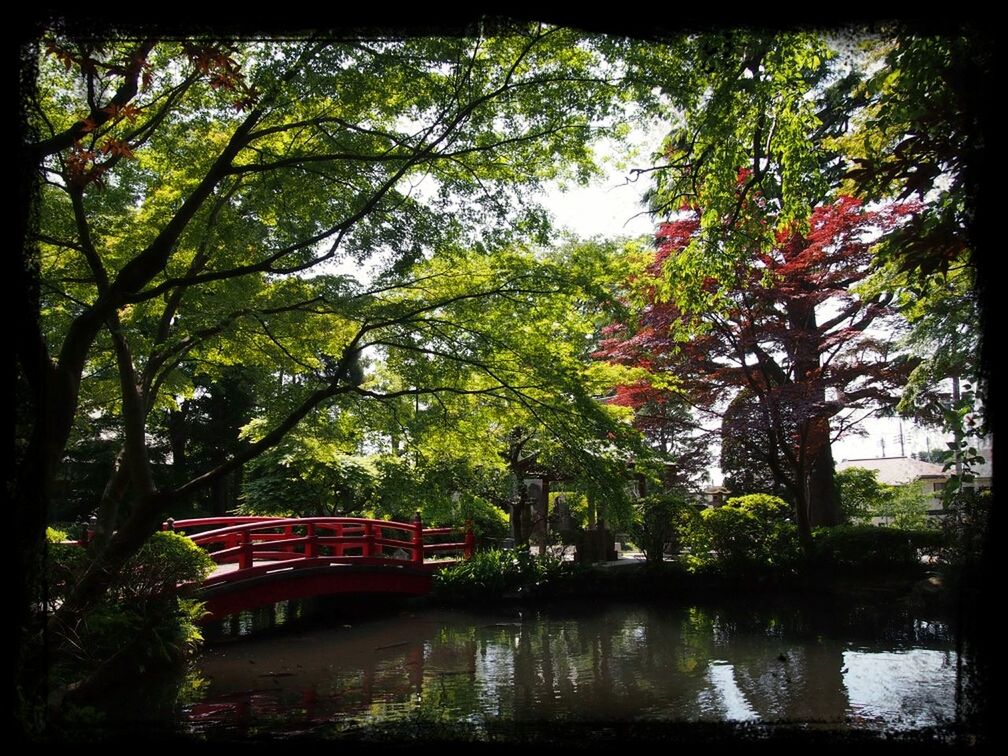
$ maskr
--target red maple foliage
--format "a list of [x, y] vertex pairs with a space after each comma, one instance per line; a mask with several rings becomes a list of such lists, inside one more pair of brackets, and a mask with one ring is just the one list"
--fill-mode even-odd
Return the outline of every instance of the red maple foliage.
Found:
[[[682, 429], [662, 427], [661, 414], [653, 409], [684, 401], [702, 413], [693, 422], [701, 426], [704, 412], [722, 421], [723, 448], [761, 468], [794, 503], [800, 531], [807, 537], [812, 527], [838, 523], [840, 513], [833, 488], [833, 465], [830, 442], [880, 407], [891, 405], [911, 366], [909, 359], [893, 354], [889, 330], [879, 327], [895, 315], [888, 294], [864, 300], [851, 289], [870, 272], [872, 239], [906, 221], [918, 208], [910, 202], [866, 210], [855, 198], [844, 197], [814, 210], [805, 233], [795, 230], [778, 233], [774, 247], [755, 251], [753, 258], [738, 267], [727, 310], [692, 316], [704, 322], [707, 330], [684, 341], [676, 337], [688, 320], [674, 301], [660, 301], [653, 295], [657, 287], [644, 285], [645, 303], [632, 322], [613, 324], [604, 334], [595, 357], [677, 376], [682, 383], [681, 395], [642, 384], [619, 387], [611, 401], [637, 409], [637, 427], [651, 439]], [[656, 254], [647, 274], [658, 279], [671, 259], [683, 251], [700, 230], [697, 212], [660, 226]], [[711, 280], [704, 288], [719, 286]]]

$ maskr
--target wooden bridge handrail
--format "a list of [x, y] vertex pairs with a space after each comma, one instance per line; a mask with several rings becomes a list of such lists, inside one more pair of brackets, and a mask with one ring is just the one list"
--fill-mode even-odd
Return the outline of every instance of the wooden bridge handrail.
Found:
[[162, 530], [181, 530], [194, 525], [211, 525], [228, 523], [233, 524], [240, 524], [254, 522], [268, 521], [278, 519], [274, 516], [256, 516], [233, 515], [229, 516], [220, 516], [200, 518], [193, 518], [178, 520], [171, 519], [166, 521], [162, 524]]
[[[323, 517], [292, 518], [259, 518], [216, 529], [195, 534], [191, 537], [195, 539], [210, 535], [237, 533], [247, 530], [252, 530], [312, 524], [324, 526], [368, 525], [377, 526], [384, 529], [397, 529], [405, 531], [412, 531], [416, 528], [413, 524], [394, 521], [364, 518], [349, 518]], [[162, 527], [166, 530], [185, 530], [184, 523], [190, 527], [200, 524], [198, 520], [185, 520], [181, 521], [166, 522]]]
[[[385, 547], [401, 549], [409, 554], [408, 561], [418, 566], [423, 564], [425, 557], [447, 551], [461, 551], [464, 559], [472, 556], [475, 542], [470, 521], [466, 522], [463, 542], [425, 543], [425, 537], [444, 536], [458, 533], [461, 529], [448, 527], [423, 528], [418, 512], [412, 523], [370, 518], [317, 516], [307, 517], [230, 516], [166, 521], [161, 529], [173, 531], [202, 526], [220, 524], [225, 526], [189, 535], [193, 542], [204, 547], [220, 544], [210, 555], [219, 563], [237, 561], [241, 570], [251, 569], [256, 558], [313, 559], [317, 557], [319, 547], [337, 547], [337, 551], [327, 558], [342, 561], [382, 559]], [[403, 532], [408, 539], [389, 538], [384, 534], [387, 530]], [[343, 549], [359, 549], [361, 554], [345, 554]], [[303, 552], [295, 551], [296, 547], [304, 545]], [[304, 534], [295, 533], [295, 528], [302, 529]]]

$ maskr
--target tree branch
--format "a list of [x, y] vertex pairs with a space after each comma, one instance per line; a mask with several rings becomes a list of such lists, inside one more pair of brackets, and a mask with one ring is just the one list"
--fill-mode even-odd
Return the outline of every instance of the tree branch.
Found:
[[121, 84], [113, 98], [102, 108], [93, 107], [86, 119], [79, 120], [63, 132], [33, 145], [29, 148], [36, 162], [47, 156], [67, 149], [88, 133], [110, 120], [115, 112], [133, 99], [138, 91], [138, 82], [143, 65], [155, 44], [154, 38], [147, 38], [139, 43], [130, 55], [130, 62], [126, 70]]

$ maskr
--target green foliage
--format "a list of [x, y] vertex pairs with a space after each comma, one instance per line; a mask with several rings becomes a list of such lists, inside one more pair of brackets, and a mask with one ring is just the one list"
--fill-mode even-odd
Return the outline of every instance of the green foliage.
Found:
[[56, 529], [52, 527], [46, 527], [46, 541], [50, 544], [57, 544], [62, 542], [68, 540], [68, 534], [64, 531]]
[[823, 142], [845, 119], [835, 114], [846, 103], [849, 84], [831, 74], [829, 60], [833, 54], [822, 37], [812, 33], [741, 31], [728, 34], [693, 34], [672, 47], [677, 71], [662, 70], [669, 78], [659, 84], [681, 113], [655, 162], [665, 168], [657, 172], [651, 205], [666, 217], [685, 207], [701, 208], [700, 232], [667, 269], [669, 296], [686, 312], [704, 312], [725, 303], [720, 289], [707, 283], [711, 279], [726, 283], [736, 280], [738, 262], [751, 262], [751, 249], [773, 246], [775, 232], [807, 224], [812, 209], [827, 196], [837, 172], [836, 153]]
[[501, 470], [476, 464], [474, 460], [451, 459], [429, 460], [421, 458], [419, 466], [408, 457], [382, 455], [374, 461], [378, 471], [372, 508], [377, 515], [396, 520], [411, 521], [415, 513], [419, 512], [425, 525], [432, 527], [461, 527], [466, 520], [472, 521], [474, 531], [478, 537], [501, 538], [507, 534], [507, 516], [498, 504], [507, 497], [503, 489], [508, 488]]
[[364, 514], [371, 505], [377, 483], [378, 471], [371, 460], [346, 454], [338, 444], [296, 434], [251, 462], [244, 482], [242, 501], [238, 511], [243, 514], [268, 514], [298, 516], [347, 516]]
[[47, 548], [41, 577], [45, 584], [45, 589], [50, 603], [61, 601], [72, 587], [77, 577], [82, 573], [88, 562], [87, 552], [84, 548], [74, 543], [62, 543], [49, 541]]
[[935, 282], [961, 265], [971, 244], [970, 216], [976, 211], [981, 177], [985, 167], [989, 122], [984, 122], [984, 104], [992, 95], [994, 49], [991, 36], [953, 25], [942, 35], [918, 35], [911, 29], [899, 29], [876, 45], [874, 73], [864, 84], [865, 106], [856, 119], [856, 127], [846, 147], [856, 166], [847, 173], [861, 194], [871, 200], [915, 194], [926, 201], [929, 208], [909, 227], [883, 238], [880, 255], [921, 284]]
[[341, 452], [339, 444], [306, 439], [299, 432], [251, 463], [240, 513], [303, 516], [370, 516], [408, 522], [419, 512], [425, 524], [432, 527], [461, 527], [467, 519], [472, 521], [474, 531], [478, 537], [503, 538], [507, 532], [508, 521], [505, 512], [490, 499], [500, 501], [507, 497], [502, 491], [501, 471], [450, 459], [430, 460], [413, 455], [402, 457], [385, 454], [353, 456]]
[[991, 490], [977, 491], [970, 489], [964, 489], [955, 496], [947, 498], [943, 501], [943, 514], [941, 522], [941, 530], [944, 536], [944, 548], [941, 555], [944, 561], [954, 565], [973, 568], [978, 564], [986, 544], [987, 530], [993, 498]]
[[903, 529], [923, 528], [927, 521], [927, 504], [929, 496], [924, 490], [922, 483], [915, 482], [894, 486], [878, 482], [877, 471], [853, 467], [837, 473], [835, 479], [841, 502], [841, 507], [845, 520], [856, 525], [871, 525], [874, 518], [882, 518], [885, 525]]
[[[109, 663], [129, 675], [157, 665], [181, 662], [195, 651], [202, 638], [197, 622], [203, 612], [202, 603], [179, 595], [179, 586], [202, 580], [215, 567], [212, 558], [189, 539], [174, 533], [158, 532], [132, 557], [98, 604], [74, 630], [74, 640], [53, 662], [54, 682], [75, 680]], [[48, 601], [57, 606], [89, 564], [92, 556], [81, 546], [66, 544], [50, 544], [48, 566]]]
[[661, 563], [667, 546], [675, 553], [680, 549], [685, 535], [695, 529], [698, 516], [696, 508], [681, 494], [667, 493], [641, 497], [634, 502], [634, 521], [630, 531], [634, 541], [642, 549], [649, 563]]
[[944, 540], [943, 535], [937, 528], [914, 529], [860, 525], [842, 525], [828, 528], [817, 528], [814, 532], [814, 555], [821, 563], [847, 568], [863, 568], [919, 565], [923, 554], [933, 554], [938, 552]]
[[582, 492], [568, 490], [566, 491], [549, 491], [549, 511], [552, 515], [556, 515], [558, 498], [562, 497], [570, 515], [571, 526], [576, 529], [582, 529], [588, 526], [589, 501], [587, 495]]
[[868, 524], [870, 519], [887, 497], [887, 486], [878, 481], [877, 471], [863, 468], [852, 467], [835, 473], [835, 480], [841, 505], [841, 510], [844, 521], [859, 524]]
[[435, 577], [435, 592], [443, 598], [460, 601], [486, 601], [500, 598], [508, 594], [528, 595], [542, 589], [549, 583], [568, 573], [572, 569], [569, 564], [547, 553], [538, 557], [531, 554], [526, 547], [514, 550], [492, 549], [478, 552], [470, 559], [439, 571]]
[[685, 539], [690, 551], [687, 562], [692, 569], [705, 570], [710, 569], [724, 573], [741, 575], [750, 570], [779, 572], [791, 570], [799, 560], [800, 552], [796, 527], [788, 518], [790, 506], [778, 497], [765, 494], [753, 494], [728, 499], [725, 506], [703, 509]]
[[209, 554], [190, 539], [182, 535], [169, 532], [156, 532], [127, 563], [122, 572], [114, 594], [118, 600], [138, 603], [175, 594], [177, 587], [181, 585], [201, 582], [216, 566]]
[[885, 498], [877, 512], [886, 524], [899, 529], [914, 529], [926, 527], [927, 522], [927, 504], [929, 495], [925, 492], [923, 482], [911, 482], [904, 484], [890, 487], [889, 495]]

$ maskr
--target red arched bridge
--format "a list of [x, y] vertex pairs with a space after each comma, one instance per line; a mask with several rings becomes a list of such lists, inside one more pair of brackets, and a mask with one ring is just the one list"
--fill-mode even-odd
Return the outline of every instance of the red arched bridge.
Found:
[[332, 594], [382, 593], [418, 596], [430, 592], [433, 573], [440, 568], [472, 555], [475, 542], [470, 522], [463, 531], [452, 528], [424, 528], [419, 515], [410, 523], [361, 518], [329, 517], [288, 518], [244, 516], [167, 520], [161, 529], [183, 533], [208, 552], [218, 566], [199, 588], [198, 596], [207, 603], [207, 622], [237, 612], [286, 600]]

